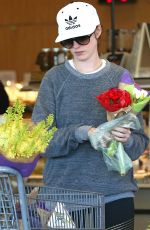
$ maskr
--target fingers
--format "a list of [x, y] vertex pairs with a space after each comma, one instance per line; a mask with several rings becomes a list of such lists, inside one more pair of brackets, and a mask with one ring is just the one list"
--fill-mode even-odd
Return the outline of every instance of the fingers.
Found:
[[111, 135], [112, 134], [114, 139], [121, 142], [126, 142], [129, 138], [131, 134], [131, 130], [128, 128], [121, 127], [117, 127], [115, 128], [111, 131]]
[[88, 133], [93, 132], [97, 129], [93, 127], [91, 127], [90, 129], [89, 127]]

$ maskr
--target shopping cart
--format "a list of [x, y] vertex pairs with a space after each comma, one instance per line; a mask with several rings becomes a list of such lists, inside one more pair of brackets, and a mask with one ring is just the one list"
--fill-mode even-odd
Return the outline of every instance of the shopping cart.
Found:
[[[15, 170], [11, 168], [7, 167], [0, 167], [0, 229], [7, 230], [5, 229], [18, 230], [36, 230], [53, 229], [57, 230], [64, 229], [70, 229], [103, 230], [105, 229], [105, 215], [104, 196], [101, 194], [89, 192], [85, 192], [66, 189], [49, 187], [45, 186], [37, 186], [30, 184], [24, 183], [22, 176]], [[17, 186], [17, 191], [13, 188], [12, 179], [15, 179]]]

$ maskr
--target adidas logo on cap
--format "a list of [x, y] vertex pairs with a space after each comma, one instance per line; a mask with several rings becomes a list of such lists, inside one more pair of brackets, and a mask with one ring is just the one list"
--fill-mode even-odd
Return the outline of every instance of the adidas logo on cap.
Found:
[[67, 30], [74, 29], [80, 27], [80, 24], [74, 25], [77, 21], [77, 16], [73, 18], [70, 16], [69, 15], [69, 19], [65, 19], [65, 21], [69, 26], [64, 28]]

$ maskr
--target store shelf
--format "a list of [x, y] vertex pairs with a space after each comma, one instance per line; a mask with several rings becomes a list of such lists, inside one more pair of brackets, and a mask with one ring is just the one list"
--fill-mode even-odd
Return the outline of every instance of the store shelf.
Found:
[[149, 77], [135, 78], [134, 77], [135, 82], [141, 86], [141, 88], [146, 89], [150, 89], [150, 74]]

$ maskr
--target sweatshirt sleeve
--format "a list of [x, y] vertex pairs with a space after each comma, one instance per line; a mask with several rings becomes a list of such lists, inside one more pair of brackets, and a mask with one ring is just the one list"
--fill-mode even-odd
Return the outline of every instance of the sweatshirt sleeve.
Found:
[[149, 138], [148, 137], [144, 132], [143, 118], [141, 114], [139, 114], [137, 115], [141, 125], [141, 129], [139, 130], [132, 130], [132, 133], [128, 141], [124, 144], [124, 148], [127, 153], [131, 159], [132, 160], [134, 161], [135, 160], [139, 158], [141, 154], [143, 154], [145, 150], [148, 146], [149, 142]]
[[[137, 116], [139, 120], [141, 125], [141, 129], [139, 130], [132, 130], [132, 132], [131, 136], [127, 142], [124, 145], [125, 150], [128, 154], [131, 159], [134, 160], [138, 159], [140, 156], [145, 150], [148, 146], [149, 142], [149, 139], [144, 132], [143, 118], [141, 113], [140, 112]], [[122, 75], [121, 78], [121, 82], [128, 84], [133, 84], [135, 83], [133, 78], [129, 71], [127, 70], [125, 70]]]
[[88, 126], [87, 128], [80, 129], [78, 128], [82, 126], [82, 124], [72, 125], [65, 127], [58, 127], [57, 125], [56, 110], [56, 106], [57, 94], [59, 94], [59, 89], [56, 90], [54, 84], [53, 86], [53, 82], [48, 79], [46, 74], [41, 83], [37, 99], [33, 110], [32, 117], [32, 121], [35, 123], [39, 122], [42, 120], [46, 119], [46, 118], [49, 114], [53, 114], [55, 120], [54, 124], [57, 128], [57, 131], [56, 131], [43, 156], [48, 157], [59, 157], [64, 156], [70, 154], [77, 148], [79, 144], [85, 141], [86, 141], [87, 134], [86, 136], [86, 130], [88, 130]]

